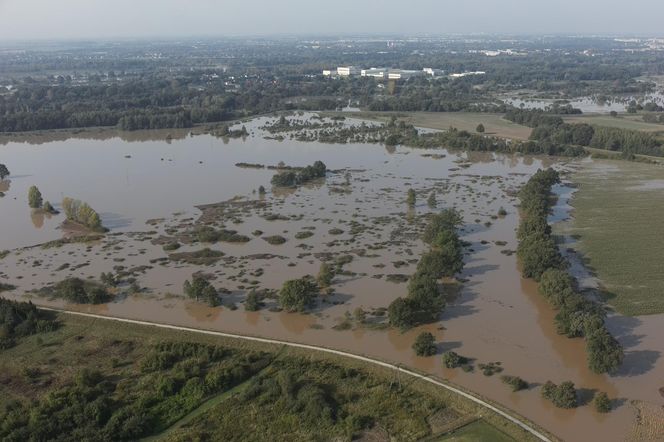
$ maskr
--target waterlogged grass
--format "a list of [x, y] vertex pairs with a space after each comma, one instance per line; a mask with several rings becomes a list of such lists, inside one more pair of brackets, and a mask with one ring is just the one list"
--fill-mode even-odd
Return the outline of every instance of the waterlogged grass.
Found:
[[597, 274], [608, 294], [608, 302], [622, 314], [633, 315], [664, 313], [664, 221], [664, 167], [653, 165], [610, 160], [596, 162], [583, 168], [573, 175], [573, 181], [580, 186], [572, 201], [575, 219], [569, 229], [572, 234], [578, 236], [577, 248], [583, 253], [589, 267]]

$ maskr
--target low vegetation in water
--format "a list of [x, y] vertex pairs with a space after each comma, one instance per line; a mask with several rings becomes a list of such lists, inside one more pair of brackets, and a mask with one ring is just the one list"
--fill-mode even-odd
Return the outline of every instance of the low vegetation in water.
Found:
[[501, 377], [502, 382], [509, 386], [513, 392], [524, 390], [528, 388], [528, 383], [524, 380], [517, 376], [513, 376], [505, 375]]
[[277, 173], [271, 180], [271, 184], [276, 187], [295, 187], [326, 176], [327, 168], [325, 164], [320, 161], [316, 161], [313, 165], [304, 167], [304, 168], [297, 170], [289, 170]]

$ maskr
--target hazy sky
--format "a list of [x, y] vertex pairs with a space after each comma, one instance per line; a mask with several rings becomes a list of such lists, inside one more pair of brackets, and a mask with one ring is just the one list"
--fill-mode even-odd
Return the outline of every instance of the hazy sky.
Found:
[[33, 39], [134, 37], [157, 36], [280, 34], [309, 34], [390, 33], [394, 34], [497, 33], [521, 34], [528, 33], [558, 33], [651, 34], [664, 36], [664, 0], [632, 0], [628, 1], [606, 0], [0, 0], [0, 39]]

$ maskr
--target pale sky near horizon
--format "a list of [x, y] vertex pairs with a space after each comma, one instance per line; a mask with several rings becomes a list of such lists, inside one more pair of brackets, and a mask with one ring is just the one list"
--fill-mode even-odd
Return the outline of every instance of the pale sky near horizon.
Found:
[[542, 33], [573, 34], [630, 34], [664, 36], [664, 0], [633, 0], [628, 2], [611, 0], [320, 0], [9, 0], [0, 0], [0, 40], [51, 39], [97, 39], [119, 37], [160, 37], [302, 34], [422, 34], [477, 33], [526, 34]]

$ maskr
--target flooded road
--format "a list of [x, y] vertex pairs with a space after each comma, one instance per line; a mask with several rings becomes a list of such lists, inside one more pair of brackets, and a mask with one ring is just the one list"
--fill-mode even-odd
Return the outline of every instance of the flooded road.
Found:
[[[251, 135], [245, 139], [224, 140], [207, 135], [130, 143], [114, 137], [78, 138], [36, 144], [10, 142], [0, 147], [0, 160], [13, 172], [0, 205], [0, 248], [13, 251], [0, 262], [0, 280], [20, 288], [2, 295], [79, 311], [321, 345], [402, 364], [441, 376], [515, 410], [565, 440], [623, 440], [630, 434], [635, 415], [630, 399], [663, 405], [658, 389], [664, 386], [664, 339], [658, 338], [664, 319], [656, 316], [643, 318], [609, 317], [608, 326], [626, 348], [625, 366], [615, 376], [593, 375], [587, 368], [584, 341], [559, 336], [554, 328], [555, 313], [538, 293], [535, 283], [521, 279], [517, 266], [515, 231], [519, 221], [515, 192], [537, 169], [553, 164], [551, 159], [437, 151], [428, 151], [359, 144], [337, 145], [268, 140], [259, 129], [264, 120], [246, 124]], [[388, 276], [412, 274], [424, 246], [418, 237], [426, 214], [436, 210], [425, 202], [433, 191], [439, 208], [456, 206], [464, 215], [462, 239], [470, 243], [465, 256], [464, 284], [458, 296], [452, 296], [440, 322], [405, 333], [371, 326], [381, 322], [380, 310], [406, 291], [406, 284], [390, 282]], [[112, 233], [99, 242], [48, 248], [25, 248], [61, 237], [62, 215], [39, 220], [27, 206], [27, 189], [34, 183], [53, 204], [66, 195], [84, 200], [99, 212]], [[267, 298], [265, 310], [246, 313], [242, 304], [249, 288], [277, 290], [285, 280], [316, 273], [322, 260], [343, 260], [343, 271], [333, 282], [334, 293], [323, 298], [309, 315], [271, 311], [277, 301]], [[100, 306], [69, 305], [25, 292], [71, 276], [99, 279], [100, 273], [119, 269], [132, 270], [143, 290]], [[452, 350], [479, 363], [501, 362], [505, 374], [522, 377], [531, 384], [530, 390], [514, 393], [495, 376], [444, 369], [440, 357], [416, 358], [410, 346], [422, 328], [433, 332], [439, 343], [439, 353]], [[572, 380], [581, 391], [582, 400], [598, 389], [617, 399], [617, 409], [607, 415], [597, 414], [590, 404], [574, 410], [559, 410], [540, 397], [539, 384]], [[275, 171], [235, 167], [236, 163], [307, 165], [321, 159], [331, 171], [326, 180], [291, 191], [270, 191], [269, 181]], [[225, 289], [222, 307], [212, 308], [182, 297], [182, 283], [198, 270], [210, 276], [216, 287]], [[248, 243], [203, 245], [182, 240], [202, 219], [252, 238]], [[193, 252], [205, 246], [226, 255], [207, 266], [172, 260], [163, 248], [163, 238], [181, 240], [180, 252]], [[355, 322], [346, 331], [339, 326], [358, 306], [370, 313], [366, 325]], [[567, 216], [567, 199], [562, 197], [553, 215], [557, 221]], [[407, 209], [406, 192], [413, 187], [419, 199], [414, 210]], [[269, 245], [262, 237], [281, 234], [287, 241], [281, 245]], [[209, 213], [195, 205], [226, 202]], [[263, 198], [254, 192], [261, 184], [269, 190]], [[313, 232], [307, 239], [296, 239], [296, 233]], [[496, 216], [502, 206], [508, 215]]]

